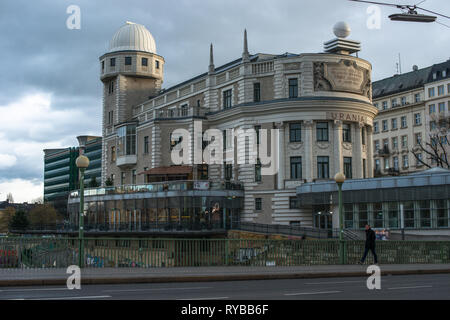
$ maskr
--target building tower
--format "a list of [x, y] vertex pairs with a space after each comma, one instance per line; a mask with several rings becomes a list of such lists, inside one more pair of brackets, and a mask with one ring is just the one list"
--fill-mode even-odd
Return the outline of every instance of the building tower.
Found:
[[[106, 162], [108, 158], [122, 155], [122, 166], [134, 165], [136, 160], [132, 153], [133, 145], [116, 146], [118, 150], [106, 150], [106, 141], [117, 138], [120, 132], [125, 131], [125, 134], [133, 131], [132, 107], [160, 93], [164, 72], [164, 58], [156, 53], [156, 46], [154, 38], [148, 30], [142, 25], [130, 22], [126, 22], [114, 35], [110, 42], [108, 51], [100, 57], [100, 79], [103, 84], [103, 120], [102, 133], [103, 137], [102, 176], [102, 186], [106, 181]], [[119, 128], [127, 126], [123, 130]]]

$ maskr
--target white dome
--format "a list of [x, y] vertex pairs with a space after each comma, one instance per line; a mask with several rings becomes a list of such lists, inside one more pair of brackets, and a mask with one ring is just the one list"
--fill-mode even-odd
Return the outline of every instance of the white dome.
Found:
[[147, 52], [156, 53], [156, 46], [155, 41], [153, 37], [149, 31], [143, 25], [137, 24], [130, 22], [126, 22], [115, 34], [111, 40], [110, 43], [108, 52], [112, 52], [128, 50], [141, 51]]

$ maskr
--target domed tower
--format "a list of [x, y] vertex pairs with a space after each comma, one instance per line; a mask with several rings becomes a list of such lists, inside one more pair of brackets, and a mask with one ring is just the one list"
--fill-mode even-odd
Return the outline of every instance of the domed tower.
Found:
[[104, 99], [103, 103], [104, 113], [104, 127], [107, 128], [119, 123], [125, 122], [132, 118], [132, 106], [140, 103], [157, 94], [161, 88], [163, 80], [164, 62], [164, 58], [156, 54], [156, 46], [154, 38], [148, 30], [142, 25], [130, 22], [126, 22], [115, 34], [111, 40], [108, 52], [100, 57], [101, 72], [100, 78], [104, 85]]
[[[105, 148], [105, 141], [113, 138], [119, 126], [131, 121], [133, 117], [132, 107], [143, 102], [156, 95], [160, 91], [163, 80], [164, 68], [164, 58], [156, 53], [156, 46], [154, 38], [148, 30], [142, 25], [130, 22], [126, 22], [114, 35], [110, 42], [108, 52], [100, 57], [100, 78], [103, 83], [103, 154], [103, 171], [107, 160], [108, 152]], [[102, 172], [102, 182], [106, 182], [104, 172]]]

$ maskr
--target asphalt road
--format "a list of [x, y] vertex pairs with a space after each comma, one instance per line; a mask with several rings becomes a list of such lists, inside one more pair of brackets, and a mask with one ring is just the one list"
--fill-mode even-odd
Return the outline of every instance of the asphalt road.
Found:
[[80, 290], [69, 290], [64, 287], [53, 287], [49, 286], [41, 287], [8, 287], [0, 288], [0, 300], [7, 300], [11, 299], [62, 300], [130, 299], [135, 300], [234, 300], [330, 300], [351, 300], [404, 299], [408, 300], [425, 299], [450, 299], [450, 274], [437, 274], [435, 275], [425, 275], [381, 276], [381, 290], [369, 290], [366, 285], [367, 278], [360, 277], [272, 280], [234, 281], [191, 283], [128, 284], [114, 285], [82, 285]]

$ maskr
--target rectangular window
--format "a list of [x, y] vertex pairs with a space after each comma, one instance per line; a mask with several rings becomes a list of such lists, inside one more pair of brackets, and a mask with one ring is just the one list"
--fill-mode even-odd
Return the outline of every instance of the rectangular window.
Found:
[[445, 112], [445, 102], [442, 102], [438, 104], [439, 113], [441, 113]]
[[430, 121], [430, 130], [436, 130], [437, 126], [436, 122], [434, 121]]
[[391, 118], [391, 130], [393, 130], [397, 129], [397, 118], [393, 118], [392, 120]]
[[375, 171], [378, 172], [380, 171], [380, 161], [381, 160], [377, 159], [375, 161]]
[[420, 145], [421, 143], [421, 133], [416, 133], [415, 136], [415, 141], [416, 145]]
[[141, 61], [141, 65], [144, 66], [148, 66], [148, 58], [142, 58]]
[[253, 85], [254, 101], [255, 102], [260, 102], [261, 98], [261, 96], [260, 83], [254, 83]]
[[111, 67], [115, 66], [115, 58], [110, 58], [110, 65]]
[[415, 101], [416, 103], [420, 102], [420, 93], [416, 93], [414, 96]]
[[257, 211], [261, 211], [262, 209], [262, 198], [255, 198], [255, 210]]
[[373, 127], [374, 133], [378, 133], [379, 131], [379, 127], [378, 122], [374, 122], [373, 125]]
[[366, 145], [366, 127], [362, 127], [361, 129], [361, 133], [362, 145]]
[[406, 97], [401, 97], [401, 104], [402, 106], [406, 105]]
[[406, 128], [407, 126], [407, 118], [406, 116], [402, 116], [401, 119], [401, 128]]
[[116, 148], [117, 147], [113, 146], [111, 148], [111, 162], [115, 162], [116, 160]]
[[435, 105], [436, 104], [430, 104], [429, 107], [429, 114], [432, 114], [436, 112]]
[[301, 124], [299, 123], [290, 123], [289, 126], [290, 132], [289, 136], [290, 142], [301, 142]]
[[317, 122], [316, 125], [316, 136], [317, 141], [328, 141], [328, 122]]
[[393, 137], [392, 140], [392, 146], [393, 150], [399, 149], [398, 148], [398, 139], [397, 137]]
[[144, 154], [148, 154], [149, 152], [149, 138], [150, 137], [146, 136], [144, 138]]
[[295, 209], [299, 208], [298, 203], [298, 198], [296, 197], [289, 197], [289, 209]]
[[408, 168], [409, 166], [409, 160], [408, 155], [403, 155], [402, 158], [402, 164], [403, 168]]
[[397, 156], [396, 156], [394, 157], [393, 158], [393, 162], [394, 170], [397, 170], [398, 172], [399, 168], [399, 161]]
[[344, 157], [343, 166], [344, 164], [344, 174], [347, 179], [352, 179], [352, 158], [350, 157]]
[[427, 228], [431, 227], [431, 218], [430, 201], [428, 200], [421, 200], [420, 202], [419, 200], [420, 220], [420, 227], [424, 227]]
[[136, 174], [136, 170], [132, 170], [132, 184], [135, 185], [136, 183], [136, 176], [137, 178]]
[[407, 148], [407, 135], [405, 135], [401, 137], [401, 144], [402, 148]]
[[105, 67], [105, 63], [103, 60], [101, 63], [102, 73], [104, 71]]
[[158, 69], [160, 68], [160, 62], [157, 60], [155, 60], [155, 64], [157, 70]]
[[260, 143], [260, 134], [261, 126], [259, 125], [255, 126], [254, 127], [254, 128], [256, 136], [256, 144], [259, 145]]
[[188, 116], [188, 106], [187, 104], [183, 104], [181, 107], [181, 116], [184, 117]]
[[223, 107], [224, 109], [231, 108], [232, 106], [232, 90], [230, 89], [223, 92]]
[[258, 158], [254, 168], [255, 172], [255, 182], [261, 182], [262, 178], [261, 173], [261, 163], [259, 158]]
[[342, 129], [343, 141], [346, 142], [351, 142], [351, 125], [347, 123], [343, 123], [342, 125]]
[[294, 78], [293, 79], [289, 79], [289, 98], [294, 98], [298, 97], [298, 79]]
[[421, 166], [423, 165], [421, 161], [423, 161], [422, 159], [422, 155], [423, 154], [420, 153], [416, 154], [416, 166]]
[[125, 57], [125, 65], [131, 65], [132, 63], [132, 58], [130, 57]]
[[291, 157], [290, 160], [290, 179], [301, 179], [302, 177], [302, 158], [300, 157]]
[[391, 100], [391, 102], [392, 108], [397, 107], [398, 103], [397, 104], [397, 99], [395, 98]]
[[387, 110], [388, 106], [388, 105], [387, 101], [383, 101], [382, 104], [382, 108], [383, 110]]
[[416, 113], [415, 115], [414, 113], [415, 125], [420, 125], [421, 123], [421, 115], [420, 113]]
[[374, 144], [375, 152], [377, 152], [380, 148], [380, 144], [379, 140], [375, 140]]
[[383, 120], [382, 123], [382, 129], [383, 131], [387, 131], [388, 129], [388, 122], [387, 120]]
[[225, 169], [224, 176], [225, 180], [231, 180], [232, 178], [232, 173], [233, 171], [232, 164], [230, 164], [224, 163], [224, 171]]
[[440, 85], [439, 87], [438, 85], [438, 96], [443, 95], [444, 95], [444, 85]]
[[126, 174], [127, 173], [123, 172], [121, 174], [121, 186], [123, 186], [125, 184]]
[[390, 168], [389, 161], [388, 157], [387, 159], [386, 157], [384, 160], [384, 169], [387, 170]]
[[329, 177], [329, 157], [327, 156], [319, 156], [318, 155], [317, 160], [318, 179], [328, 179]]
[[435, 93], [434, 87], [432, 88], [428, 88], [428, 96], [430, 97], [434, 97]]

